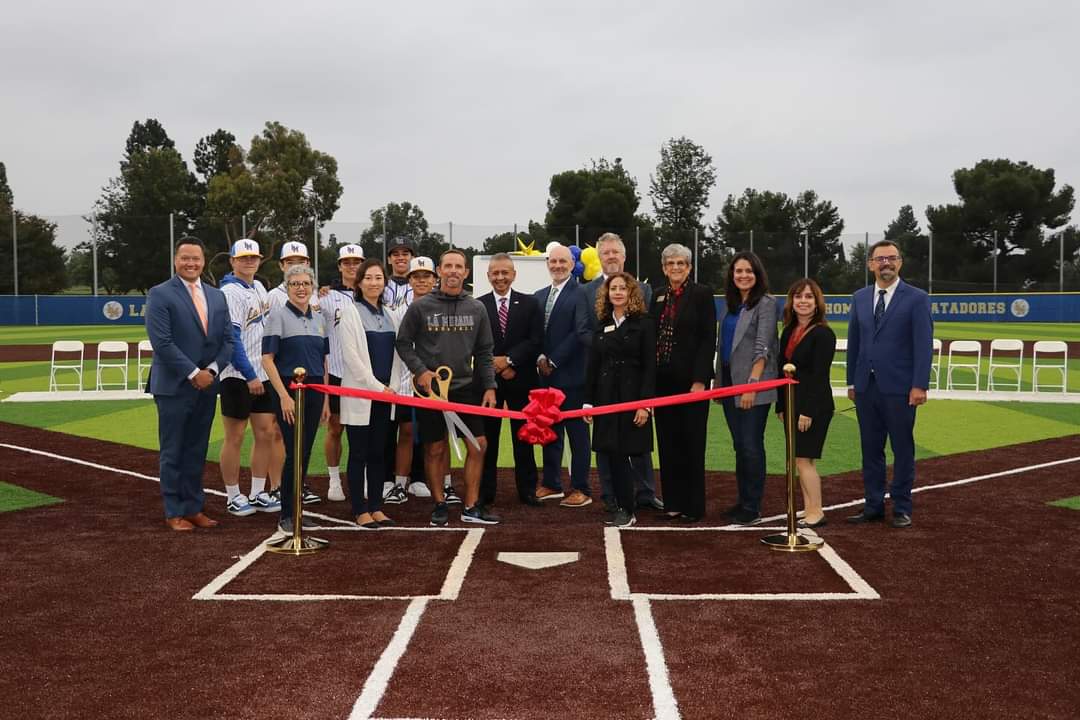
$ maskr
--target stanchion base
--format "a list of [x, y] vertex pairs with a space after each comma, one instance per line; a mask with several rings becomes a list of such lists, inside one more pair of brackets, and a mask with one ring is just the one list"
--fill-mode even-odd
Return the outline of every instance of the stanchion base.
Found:
[[786, 534], [781, 534], [768, 536], [761, 539], [762, 543], [767, 545], [770, 549], [778, 551], [795, 552], [815, 551], [820, 549], [824, 543], [823, 539], [816, 537], [810, 537], [799, 535], [790, 535]]
[[323, 539], [307, 536], [290, 536], [267, 542], [267, 552], [282, 554], [297, 555], [313, 554], [329, 547], [329, 541]]

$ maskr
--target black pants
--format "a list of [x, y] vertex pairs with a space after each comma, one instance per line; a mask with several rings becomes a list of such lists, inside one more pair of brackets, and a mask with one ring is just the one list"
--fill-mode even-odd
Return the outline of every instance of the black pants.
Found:
[[[518, 497], [522, 500], [534, 495], [538, 481], [538, 472], [533, 445], [519, 441], [516, 434], [525, 421], [511, 420], [510, 425], [512, 435], [515, 479]], [[481, 504], [488, 505], [494, 504], [496, 498], [497, 482], [497, 468], [502, 419], [484, 417], [484, 430], [487, 441], [487, 449], [485, 455], [479, 495]], [[496, 397], [496, 406], [501, 407], [504, 399], [511, 410], [520, 410], [528, 403], [528, 396], [511, 394], [505, 396], [497, 390]]]
[[[287, 423], [283, 417], [279, 400], [275, 404], [275, 411], [285, 446], [285, 459], [281, 482], [281, 521], [290, 520], [293, 516], [293, 496], [295, 453], [295, 425]], [[310, 389], [304, 389], [302, 454], [302, 471], [301, 484], [306, 478], [313, 444], [319, 428], [319, 423], [323, 406], [323, 393]], [[309, 377], [307, 383], [321, 383], [322, 379]], [[282, 379], [287, 387], [292, 382], [292, 378]]]
[[[391, 424], [390, 415], [390, 404], [383, 402], [372, 402], [369, 424], [365, 426], [345, 425], [349, 446], [347, 472], [353, 516], [357, 516], [367, 512], [376, 512], [382, 508], [382, 486], [384, 481], [387, 456], [385, 450], [386, 438], [390, 433]], [[364, 497], [364, 487], [366, 477], [367, 498]]]
[[635, 474], [630, 462], [630, 457], [626, 455], [602, 452], [597, 452], [597, 459], [604, 458], [606, 464], [610, 469], [612, 486], [614, 493], [614, 497], [619, 508], [632, 515], [635, 509]]
[[[708, 401], [656, 408], [655, 415], [661, 478], [665, 508], [669, 511], [679, 512], [694, 518], [702, 518], [705, 513], [705, 485], [704, 481], [706, 434], [709, 409]], [[657, 380], [657, 396], [687, 393], [690, 389], [683, 385], [676, 385], [659, 374]]]

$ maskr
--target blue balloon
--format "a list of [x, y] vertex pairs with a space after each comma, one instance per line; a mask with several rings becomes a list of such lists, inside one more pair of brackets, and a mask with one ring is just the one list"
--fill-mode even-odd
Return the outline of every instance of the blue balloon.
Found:
[[576, 245], [572, 245], [568, 247], [575, 262], [577, 262], [580, 258], [581, 253], [583, 249]]
[[582, 277], [584, 273], [585, 269], [584, 263], [579, 260], [575, 262], [574, 267], [572, 271], [572, 275], [576, 277]]

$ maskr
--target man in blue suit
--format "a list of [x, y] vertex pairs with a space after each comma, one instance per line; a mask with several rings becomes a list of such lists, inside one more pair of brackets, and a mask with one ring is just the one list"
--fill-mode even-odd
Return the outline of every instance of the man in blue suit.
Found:
[[[574, 262], [570, 250], [558, 244], [549, 250], [547, 264], [552, 284], [534, 293], [544, 314], [544, 333], [541, 354], [537, 361], [540, 386], [561, 389], [567, 397], [561, 406], [563, 410], [581, 409], [584, 399], [585, 365], [592, 339], [591, 312], [587, 307], [585, 291], [571, 274]], [[591, 461], [589, 431], [583, 419], [575, 418], [552, 426], [558, 438], [543, 448], [543, 480], [535, 495], [541, 501], [563, 498], [560, 506], [579, 508], [592, 503], [588, 477]], [[564, 444], [564, 432], [570, 437], [572, 493], [565, 497], [562, 487], [561, 469]]]
[[898, 246], [885, 239], [870, 247], [869, 267], [875, 277], [875, 285], [857, 290], [851, 303], [848, 333], [847, 368], [848, 397], [855, 402], [860, 432], [865, 502], [862, 512], [848, 518], [848, 522], [860, 524], [883, 520], [886, 479], [885, 444], [887, 438], [894, 454], [893, 480], [889, 490], [893, 505], [892, 527], [910, 528], [912, 509], [911, 493], [914, 482], [914, 426], [917, 407], [926, 402], [932, 358], [933, 324], [928, 293], [900, 281], [902, 258]]
[[175, 276], [151, 289], [147, 297], [145, 319], [148, 336], [154, 351], [148, 389], [154, 396], [158, 412], [159, 434], [160, 481], [167, 526], [176, 531], [189, 531], [196, 527], [209, 528], [218, 524], [203, 513], [204, 497], [202, 478], [218, 392], [217, 372], [229, 364], [232, 352], [232, 329], [225, 296], [221, 291], [202, 283], [200, 279], [205, 263], [204, 247], [196, 237], [184, 237], [179, 240], [174, 258]]

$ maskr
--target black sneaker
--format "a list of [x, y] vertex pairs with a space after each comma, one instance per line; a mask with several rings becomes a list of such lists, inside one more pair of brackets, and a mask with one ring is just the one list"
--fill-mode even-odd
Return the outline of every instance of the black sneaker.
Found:
[[627, 528], [636, 524], [636, 517], [624, 510], [620, 509], [613, 514], [611, 524], [616, 527], [621, 528]]
[[436, 504], [432, 513], [430, 523], [432, 526], [441, 527], [446, 526], [448, 522], [449, 516], [447, 505], [445, 502]]
[[302, 504], [307, 505], [316, 504], [321, 502], [321, 497], [315, 493], [306, 485], [304, 485], [302, 495]]
[[[278, 527], [278, 531], [290, 538], [293, 534], [293, 526], [294, 522], [292, 518], [280, 520]], [[316, 523], [310, 519], [306, 515], [301, 517], [301, 524], [303, 529], [307, 530], [307, 529], [316, 527]]]
[[405, 488], [394, 483], [392, 488], [384, 494], [383, 502], [387, 504], [404, 504], [408, 499]]
[[463, 504], [461, 498], [456, 492], [452, 485], [444, 486], [444, 500], [446, 504], [451, 505], [449, 504], [459, 505]]
[[501, 517], [488, 512], [483, 506], [478, 504], [470, 508], [463, 509], [461, 518], [463, 522], [491, 525], [497, 524], [501, 522]]
[[742, 525], [754, 525], [761, 521], [761, 514], [746, 510], [742, 510], [731, 517], [735, 524]]

